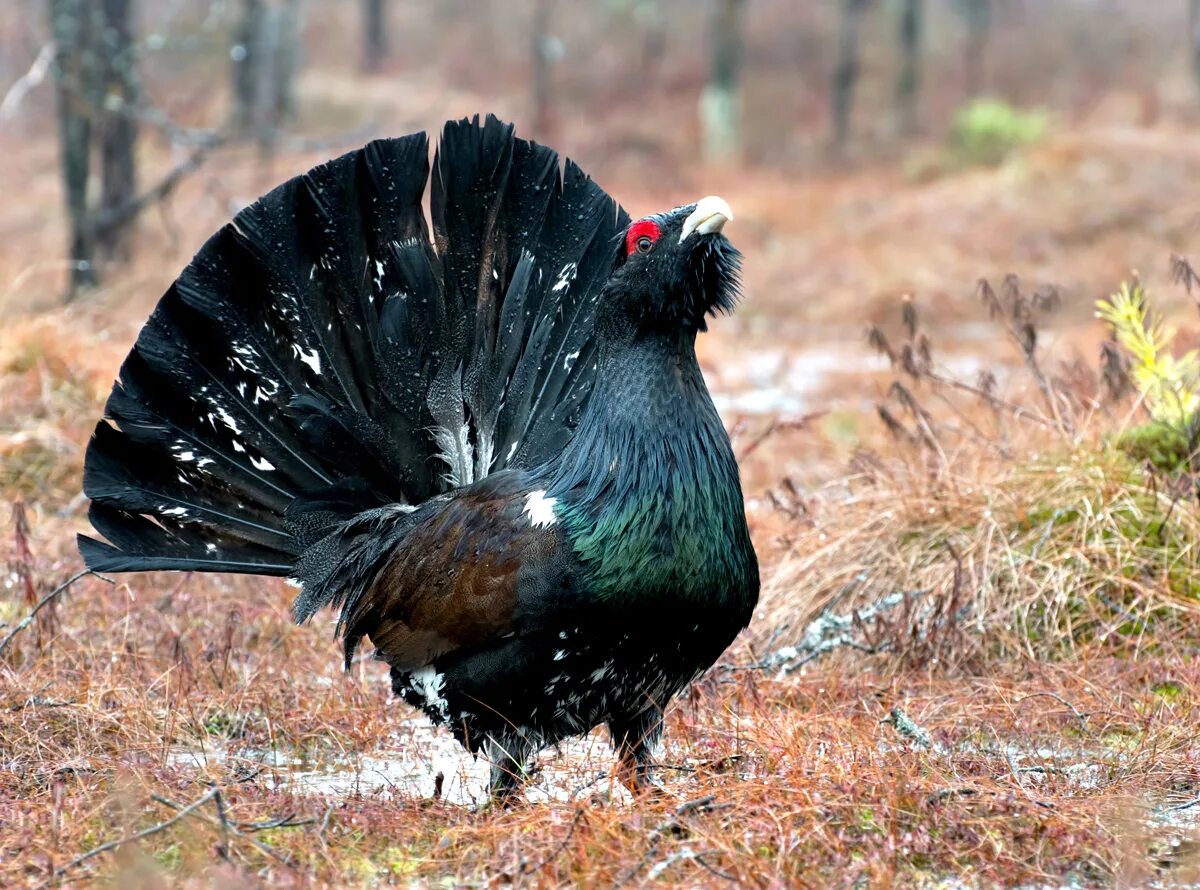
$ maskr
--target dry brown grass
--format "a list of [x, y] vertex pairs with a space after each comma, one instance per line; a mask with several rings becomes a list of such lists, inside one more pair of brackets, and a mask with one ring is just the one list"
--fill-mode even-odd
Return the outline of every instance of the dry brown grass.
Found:
[[[114, 588], [95, 580], [80, 581], [60, 615], [61, 630], [39, 648], [29, 633], [6, 665], [0, 780], [6, 886], [36, 885], [78, 853], [171, 816], [153, 796], [186, 803], [219, 786], [231, 821], [243, 827], [286, 817], [303, 824], [229, 838], [225, 865], [217, 861], [223, 841], [212, 807], [114, 857], [98, 859], [77, 874], [140, 875], [151, 885], [191, 875], [201, 884], [258, 880], [344, 886], [440, 879], [535, 884], [641, 884], [655, 873], [670, 883], [722, 884], [722, 873], [747, 886], [841, 885], [860, 876], [879, 886], [957, 874], [983, 883], [1040, 880], [1071, 871], [1092, 879], [1146, 872], [1157, 856], [1175, 855], [1146, 823], [1151, 808], [1191, 793], [1197, 779], [1193, 733], [1200, 672], [1170, 648], [1136, 661], [1090, 650], [1056, 666], [1011, 658], [1000, 675], [951, 674], [932, 665], [880, 674], [834, 663], [800, 677], [772, 679], [753, 672], [715, 670], [673, 714], [664, 756], [668, 801], [604, 801], [606, 754], [576, 765], [560, 801], [489, 813], [366, 787], [357, 796], [327, 798], [292, 789], [291, 767], [247, 769], [233, 761], [204, 770], [171, 762], [176, 749], [230, 745], [251, 760], [261, 751], [301, 752], [317, 763], [386, 749], [403, 758], [388, 734], [397, 709], [378, 671], [340, 678], [325, 634], [291, 627], [281, 587], [150, 578]], [[911, 748], [879, 720], [899, 705], [934, 738], [934, 750]], [[1198, 865], [1183, 853], [1178, 868]]]

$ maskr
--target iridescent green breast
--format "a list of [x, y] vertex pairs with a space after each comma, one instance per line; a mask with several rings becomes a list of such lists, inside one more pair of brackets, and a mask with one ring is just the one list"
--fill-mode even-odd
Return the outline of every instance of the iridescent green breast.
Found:
[[566, 504], [561, 513], [568, 539], [584, 570], [589, 592], [600, 600], [649, 598], [711, 603], [726, 600], [732, 605], [757, 594], [757, 565], [746, 528], [742, 496], [734, 475], [704, 473], [685, 476], [677, 473], [652, 485], [640, 485], [635, 492], [599, 508]]

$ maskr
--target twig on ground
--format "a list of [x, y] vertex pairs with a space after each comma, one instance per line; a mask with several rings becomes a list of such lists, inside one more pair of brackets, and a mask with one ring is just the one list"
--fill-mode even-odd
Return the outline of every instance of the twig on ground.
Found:
[[110, 584], [116, 583], [110, 579], [86, 569], [79, 572], [48, 593], [37, 603], [28, 616], [20, 621], [6, 636], [0, 643], [0, 655], [6, 649], [16, 635], [31, 624], [40, 610], [49, 604], [58, 596], [70, 588], [73, 584], [86, 576], [92, 575]]
[[76, 703], [74, 699], [62, 700], [56, 700], [44, 698], [41, 696], [32, 696], [24, 700], [16, 702], [9, 707], [9, 711], [18, 711], [30, 707], [58, 708], [63, 707], [70, 707]]
[[221, 836], [221, 841], [217, 848], [218, 854], [222, 860], [229, 861], [230, 857], [230, 847], [229, 840], [231, 832], [231, 828], [222, 796], [219, 792], [214, 795], [214, 800]]
[[[657, 852], [663, 840], [668, 837], [682, 838], [688, 835], [687, 827], [679, 821], [681, 817], [698, 814], [715, 812], [728, 807], [728, 805], [715, 804], [715, 796], [708, 795], [694, 800], [685, 802], [676, 808], [675, 813], [651, 831], [648, 838], [649, 842], [646, 852], [640, 860], [617, 879], [614, 886], [618, 887], [623, 886], [635, 877], [651, 860]], [[662, 862], [654, 868], [666, 867], [682, 858], [692, 858], [696, 855], [680, 852], [668, 858], [665, 866]], [[713, 870], [704, 863], [700, 863], [708, 870]]]
[[964, 797], [981, 795], [980, 789], [965, 786], [940, 789], [930, 794], [926, 799], [926, 805], [932, 805], [937, 804], [954, 797], [962, 796]]
[[38, 886], [38, 890], [53, 886], [65, 873], [99, 855], [116, 849], [128, 843], [139, 841], [165, 830], [195, 812], [203, 805], [219, 795], [219, 788], [213, 787], [191, 803], [179, 808], [175, 815], [168, 819], [127, 837], [121, 838], [108, 842], [82, 854], [54, 871], [51, 877]]
[[239, 832], [252, 832], [282, 828], [298, 827], [316, 823], [317, 819], [313, 818], [296, 819], [294, 812], [285, 816], [256, 822], [233, 822]]
[[808, 413], [796, 418], [786, 419], [774, 419], [761, 431], [746, 443], [737, 456], [739, 462], [744, 460], [762, 445], [767, 440], [780, 432], [802, 430], [813, 422], [829, 414], [828, 410], [822, 410]]
[[[218, 788], [213, 788], [218, 816], [214, 817], [202, 812], [196, 814], [206, 821], [217, 826], [221, 830], [226, 852], [222, 858], [228, 859], [228, 836], [243, 838], [265, 854], [290, 867], [294, 864], [292, 859], [265, 843], [247, 835], [244, 831], [243, 827], [227, 818], [223, 799]], [[180, 810], [182, 805], [158, 795], [151, 795], [153, 800], [171, 808]], [[304, 820], [302, 821], [292, 821], [277, 827], [292, 827], [309, 824], [315, 820]], [[264, 826], [249, 829], [261, 831]]]
[[647, 873], [647, 881], [653, 882], [660, 877], [672, 866], [681, 861], [694, 861], [711, 874], [729, 882], [737, 882], [736, 876], [720, 871], [705, 861], [704, 857], [713, 851], [698, 852], [689, 847], [685, 846], [655, 864]]
[[551, 852], [535, 865], [529, 865], [527, 861], [522, 861], [518, 871], [519, 876], [536, 873], [558, 858], [566, 847], [583, 817], [585, 811], [584, 807], [578, 807], [567, 831], [562, 839]]
[[1087, 719], [1092, 714], [1080, 712], [1075, 706], [1058, 694], [1051, 691], [1038, 691], [1024, 696], [1016, 701], [1015, 704], [1019, 705], [1033, 698], [1044, 697], [1050, 698], [1058, 702], [1071, 711], [1072, 715], [1078, 720], [1083, 730], [1087, 730]]

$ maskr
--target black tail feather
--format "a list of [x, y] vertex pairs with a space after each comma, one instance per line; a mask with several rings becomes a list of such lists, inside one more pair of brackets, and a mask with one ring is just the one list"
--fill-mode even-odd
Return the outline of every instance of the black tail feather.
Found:
[[164, 296], [129, 354], [88, 450], [84, 482], [94, 527], [109, 543], [80, 538], [80, 549], [90, 568], [107, 571], [175, 569], [286, 574], [328, 524], [384, 504], [414, 504], [508, 466], [531, 466], [552, 457], [568, 440], [591, 388], [594, 366], [592, 327], [596, 299], [611, 268], [614, 242], [628, 218], [579, 168], [543, 146], [515, 138], [511, 127], [491, 117], [448, 123], [431, 170], [432, 245], [421, 202], [431, 169], [426, 135], [376, 141], [272, 190], [211, 238]]

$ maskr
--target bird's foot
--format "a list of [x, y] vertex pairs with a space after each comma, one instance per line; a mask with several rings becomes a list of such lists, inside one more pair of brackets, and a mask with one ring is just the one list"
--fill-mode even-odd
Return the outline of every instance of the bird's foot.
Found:
[[617, 781], [631, 793], [635, 800], [642, 801], [660, 801], [673, 799], [673, 795], [666, 791], [662, 784], [651, 778], [649, 765], [642, 763], [631, 764], [624, 761], [618, 761], [614, 774]]

